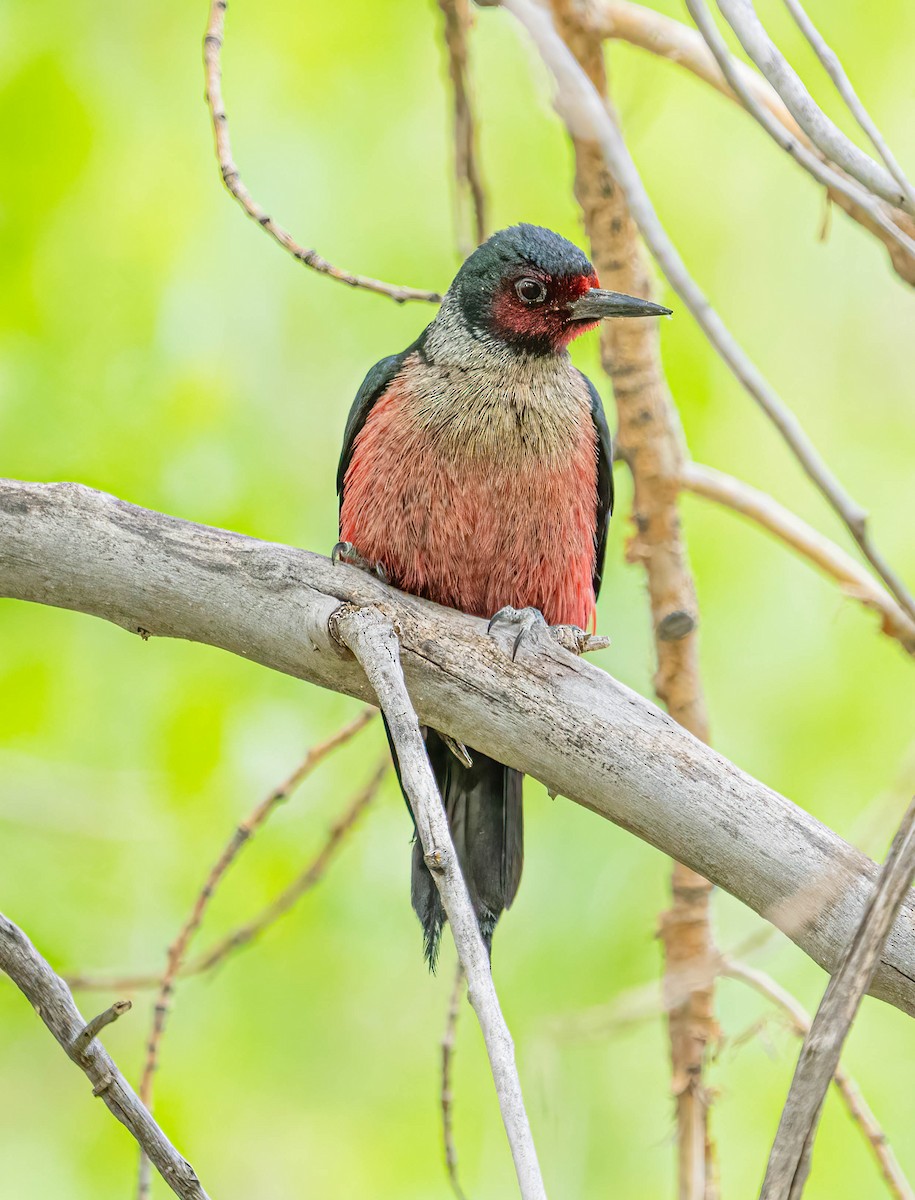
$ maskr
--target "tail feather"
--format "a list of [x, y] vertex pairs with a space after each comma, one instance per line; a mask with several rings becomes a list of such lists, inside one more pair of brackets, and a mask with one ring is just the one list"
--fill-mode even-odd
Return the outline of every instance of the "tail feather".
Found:
[[[473, 766], [464, 767], [434, 730], [428, 730], [426, 740], [429, 757], [443, 800], [455, 847], [483, 937], [490, 952], [494, 928], [503, 910], [511, 905], [519, 885], [523, 861], [522, 774], [472, 750]], [[425, 956], [432, 971], [436, 965], [442, 930], [446, 919], [438, 891], [424, 860], [422, 848], [417, 838], [413, 848], [411, 899], [423, 928]]]

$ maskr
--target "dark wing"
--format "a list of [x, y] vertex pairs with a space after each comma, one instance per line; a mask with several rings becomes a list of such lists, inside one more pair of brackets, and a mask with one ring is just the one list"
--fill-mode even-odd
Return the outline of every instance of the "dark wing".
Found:
[[358, 391], [347, 418], [336, 480], [336, 486], [341, 505], [345, 476], [352, 456], [355, 440], [362, 429], [374, 404], [379, 400], [397, 375], [407, 357], [421, 348], [425, 333], [403, 352], [383, 359], [370, 369]]
[[591, 413], [597, 435], [597, 519], [595, 533], [596, 556], [593, 583], [595, 598], [599, 595], [603, 571], [609, 522], [613, 507], [614, 489], [612, 469], [613, 461], [612, 441], [601, 399], [594, 385], [586, 376], [582, 375], [589, 388], [591, 403]]

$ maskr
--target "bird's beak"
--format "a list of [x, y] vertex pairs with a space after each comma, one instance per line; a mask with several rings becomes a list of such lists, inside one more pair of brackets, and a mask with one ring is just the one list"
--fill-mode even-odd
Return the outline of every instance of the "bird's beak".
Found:
[[570, 308], [573, 318], [577, 320], [597, 320], [613, 317], [645, 317], [670, 315], [672, 310], [652, 302], [625, 294], [597, 288], [592, 288], [572, 304]]

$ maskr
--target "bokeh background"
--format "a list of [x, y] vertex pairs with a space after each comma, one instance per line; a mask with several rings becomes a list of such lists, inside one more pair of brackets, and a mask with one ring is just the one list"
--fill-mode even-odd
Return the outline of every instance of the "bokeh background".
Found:
[[[207, 4], [175, 0], [149, 4], [0, 1], [0, 471], [27, 480], [76, 480], [176, 515], [328, 552], [336, 537], [335, 467], [345, 414], [367, 367], [412, 340], [432, 311], [353, 291], [303, 270], [247, 221], [220, 187], [202, 95], [201, 41]], [[0, 616], [0, 902], [60, 971], [156, 969], [233, 824], [357, 707], [207, 647], [139, 639], [79, 615], [4, 601]], [[215, 1197], [446, 1197], [438, 1111], [439, 1047], [454, 959], [447, 950], [438, 978], [428, 977], [409, 900], [409, 824], [402, 802], [389, 783], [319, 888], [256, 945], [179, 989], [157, 1076], [157, 1115]], [[889, 269], [883, 249], [837, 212], [823, 242], [823, 196], [736, 107], [672, 66], [624, 46], [610, 50], [616, 103], [659, 211], [699, 279], [874, 520], [874, 532], [895, 566], [915, 579], [911, 293]], [[238, 3], [229, 12], [223, 77], [237, 160], [254, 195], [301, 239], [345, 267], [401, 282], [442, 289], [456, 270], [447, 90], [438, 11], [432, 2]], [[496, 938], [495, 973], [512, 1029], [550, 1195], [660, 1197], [673, 1194], [672, 1116], [664, 1030], [656, 1018], [587, 1038], [568, 1037], [556, 1026], [658, 977], [657, 913], [667, 903], [667, 861], [632, 836], [528, 782], [526, 879]], [[702, 662], [717, 748], [872, 854], [881, 856], [915, 782], [914, 664], [826, 580], [739, 519], [688, 497], [683, 507], [702, 611]], [[136, 1147], [102, 1108], [13, 987], [0, 981], [0, 1193], [17, 1200], [132, 1196]], [[472, 47], [494, 225], [530, 219], [580, 240], [568, 143], [550, 108], [546, 80], [505, 13], [481, 13]], [[663, 331], [665, 362], [694, 456], [765, 487], [840, 541], [843, 535], [772, 430], [717, 362], [680, 304]], [[742, 1041], [767, 1006], [733, 982], [720, 984], [723, 1044], [711, 1072], [724, 1197], [755, 1196], [798, 1047], [776, 1018]], [[375, 726], [327, 764], [251, 845], [216, 899], [198, 947], [258, 909], [303, 865], [383, 748]], [[914, 6], [904, 0], [840, 6], [810, 2], [903, 161], [915, 162]], [[458, 1028], [454, 1117], [463, 1181], [473, 1200], [513, 1195], [513, 1175], [478, 1030], [468, 1009]], [[915, 1175], [911, 1093], [915, 1022], [868, 999], [846, 1055], [910, 1174]], [[630, 494], [623, 471], [598, 624], [614, 641], [600, 661], [624, 682], [651, 696], [652, 649], [642, 574], [622, 562]], [[867, 1148], [833, 1097], [817, 1145], [810, 1200], [882, 1194]], [[753, 959], [814, 1006], [826, 976], [777, 935]], [[104, 1039], [130, 1077], [138, 1079], [151, 998], [136, 992], [134, 1009]], [[840, 122], [830, 91], [774, 0], [760, 9]], [[716, 897], [720, 944], [731, 946], [762, 923], [729, 896]], [[592, 336], [574, 354], [610, 400]], [[78, 994], [88, 1014], [116, 997]]]

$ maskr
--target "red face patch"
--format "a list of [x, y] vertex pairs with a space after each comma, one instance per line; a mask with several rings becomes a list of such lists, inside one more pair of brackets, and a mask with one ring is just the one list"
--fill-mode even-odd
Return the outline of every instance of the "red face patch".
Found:
[[592, 288], [600, 286], [596, 274], [554, 277], [532, 269], [502, 280], [494, 298], [491, 310], [492, 332], [507, 342], [535, 351], [559, 353], [577, 336], [597, 326], [599, 322], [576, 320], [571, 313], [571, 305]]

